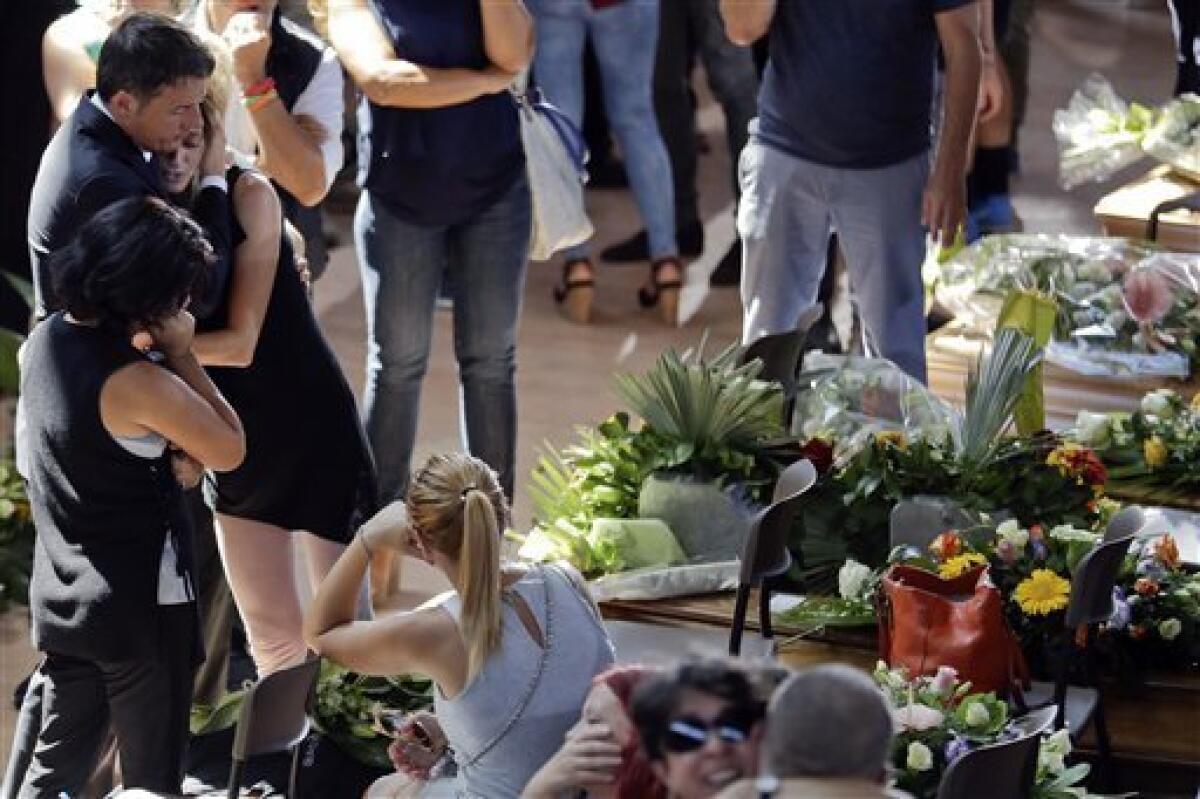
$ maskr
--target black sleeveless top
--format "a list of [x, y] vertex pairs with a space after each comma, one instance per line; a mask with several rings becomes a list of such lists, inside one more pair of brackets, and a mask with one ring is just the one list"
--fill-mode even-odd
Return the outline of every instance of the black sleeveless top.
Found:
[[[358, 415], [357, 404], [335, 356], [319, 328], [298, 272], [288, 237], [282, 235], [273, 284], [252, 363], [246, 368], [207, 367], [207, 372], [242, 420], [248, 450], [243, 462], [235, 471], [216, 474], [217, 512], [293, 530], [303, 530], [335, 542], [349, 542], [358, 526], [376, 510], [376, 489], [373, 462]], [[201, 330], [221, 329], [227, 324], [229, 293], [237, 282], [233, 279], [216, 312], [198, 323]], [[230, 201], [234, 251], [246, 239]], [[231, 198], [243, 170], [234, 167], [227, 174]]]
[[123, 367], [144, 358], [123, 335], [106, 329], [69, 323], [60, 311], [36, 326], [28, 338], [22, 366], [22, 399], [27, 427], [30, 469], [28, 491], [36, 530], [35, 557], [29, 596], [35, 644], [42, 651], [100, 661], [126, 660], [155, 652], [158, 577], [165, 536], [173, 529], [183, 553], [191, 552], [190, 525], [167, 454], [151, 461], [126, 451], [111, 436], [100, 419], [100, 392], [110, 376]]

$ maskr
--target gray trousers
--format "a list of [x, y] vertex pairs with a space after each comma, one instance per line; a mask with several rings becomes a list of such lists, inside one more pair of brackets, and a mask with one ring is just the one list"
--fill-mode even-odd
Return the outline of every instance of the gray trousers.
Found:
[[895, 165], [877, 169], [841, 169], [805, 161], [751, 139], [738, 162], [742, 192], [737, 228], [743, 243], [742, 295], [744, 345], [761, 337], [794, 329], [801, 313], [815, 303], [826, 264], [829, 234], [836, 231], [847, 263], [851, 289], [863, 323], [866, 353], [890, 359], [906, 372], [924, 383], [926, 378], [924, 301], [921, 268], [925, 253], [925, 234], [920, 220], [922, 195], [930, 168], [927, 152]]

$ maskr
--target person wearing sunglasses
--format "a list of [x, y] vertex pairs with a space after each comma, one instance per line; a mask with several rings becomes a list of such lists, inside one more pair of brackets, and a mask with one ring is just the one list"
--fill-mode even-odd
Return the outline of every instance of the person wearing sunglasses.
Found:
[[697, 660], [683, 663], [672, 672], [648, 681], [635, 692], [631, 711], [652, 769], [666, 786], [668, 799], [709, 799], [739, 779], [756, 777], [765, 708], [758, 686], [759, 676], [731, 662], [720, 660]]

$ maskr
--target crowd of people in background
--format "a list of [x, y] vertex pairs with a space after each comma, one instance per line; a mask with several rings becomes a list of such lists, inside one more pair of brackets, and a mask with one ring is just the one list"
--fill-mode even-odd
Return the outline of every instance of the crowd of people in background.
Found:
[[[310, 650], [363, 674], [423, 673], [436, 684], [435, 714], [414, 718], [392, 752], [404, 777], [428, 777], [452, 749], [462, 795], [496, 797], [885, 797], [891, 725], [883, 699], [866, 676], [834, 666], [797, 675], [720, 661], [689, 661], [672, 670], [613, 665], [615, 653], [587, 587], [573, 568], [505, 563], [500, 543], [515, 482], [517, 336], [534, 209], [512, 84], [524, 72], [577, 127], [600, 98], [644, 228], [599, 256], [649, 265], [636, 301], [675, 326], [688, 263], [705, 245], [698, 203], [692, 61], [701, 61], [726, 120], [738, 238], [711, 277], [712, 285], [740, 285], [744, 342], [792, 329], [819, 301], [828, 304], [833, 252], [843, 253], [866, 350], [925, 380], [925, 316], [920, 266], [928, 247], [1018, 226], [1007, 192], [1026, 85], [1029, 0], [805, 0], [344, 0], [286, 4], [281, 0], [88, 0], [44, 27], [41, 51], [48, 143], [22, 189], [37, 317], [23, 353], [17, 448], [38, 532], [30, 602], [35, 644], [45, 657], [28, 682], [0, 799], [79, 796], [104, 749], [117, 750], [124, 787], [179, 793], [192, 699], [222, 693], [235, 607], [259, 677], [304, 661]], [[367, 377], [362, 414], [309, 303], [329, 256], [320, 208], [351, 153], [361, 189], [352, 225], [367, 318]], [[451, 296], [465, 454], [437, 455], [411, 474], [435, 308], [443, 291]], [[369, 584], [398, 556], [418, 557], [442, 573], [454, 590], [419, 608], [374, 619]], [[589, 244], [561, 253], [555, 298], [570, 321], [589, 323], [597, 263]], [[1197, 2], [1170, 0], [1179, 47], [1179, 91], [1196, 90]], [[315, 601], [304, 615], [293, 562], [302, 551]], [[355, 97], [357, 147], [346, 148], [347, 97]]]

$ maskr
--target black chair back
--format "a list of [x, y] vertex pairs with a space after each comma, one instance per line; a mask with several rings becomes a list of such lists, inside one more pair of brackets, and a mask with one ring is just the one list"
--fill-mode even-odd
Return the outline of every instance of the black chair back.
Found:
[[751, 343], [743, 352], [739, 360], [742, 365], [758, 358], [762, 364], [761, 379], [779, 382], [783, 385], [785, 395], [790, 396], [795, 390], [809, 327], [805, 326], [790, 331], [764, 336]]
[[236, 799], [240, 789], [241, 774], [246, 760], [255, 755], [292, 750], [294, 754], [288, 797], [293, 797], [295, 792], [296, 749], [309, 732], [308, 714], [313, 702], [315, 685], [321, 661], [314, 657], [301, 664], [268, 675], [249, 688], [244, 699], [235, 734], [232, 750], [232, 763], [227, 795], [228, 799]]
[[1015, 739], [975, 749], [962, 756], [947, 769], [938, 788], [937, 799], [1025, 799], [1032, 795], [1036, 776], [1038, 753], [1042, 734], [1053, 726], [1054, 708], [1044, 708], [1032, 712], [1015, 723], [1020, 732]]
[[1113, 540], [1103, 540], [1080, 560], [1075, 569], [1071, 581], [1071, 592], [1064, 623], [1069, 630], [1082, 625], [1096, 624], [1108, 621], [1113, 611], [1113, 590], [1119, 572], [1133, 540], [1132, 534]]
[[1107, 542], [1131, 536], [1136, 536], [1146, 524], [1145, 511], [1139, 506], [1128, 506], [1119, 511], [1110, 521], [1105, 530], [1103, 540]]
[[781, 473], [774, 490], [772, 503], [754, 516], [747, 533], [739, 568], [739, 584], [730, 637], [730, 654], [739, 654], [750, 589], [757, 585], [762, 587], [760, 594], [760, 626], [765, 638], [771, 637], [769, 602], [769, 592], [765, 585], [767, 579], [784, 574], [792, 563], [788, 543], [793, 522], [798, 511], [800, 498], [817, 482], [816, 468], [807, 459], [794, 462]]
[[759, 379], [781, 383], [784, 399], [784, 425], [790, 425], [798, 383], [809, 332], [812, 327], [820, 318], [823, 311], [823, 305], [818, 303], [802, 312], [796, 327], [792, 330], [759, 338], [746, 347], [739, 358], [739, 364], [745, 364], [758, 358], [762, 365]]

